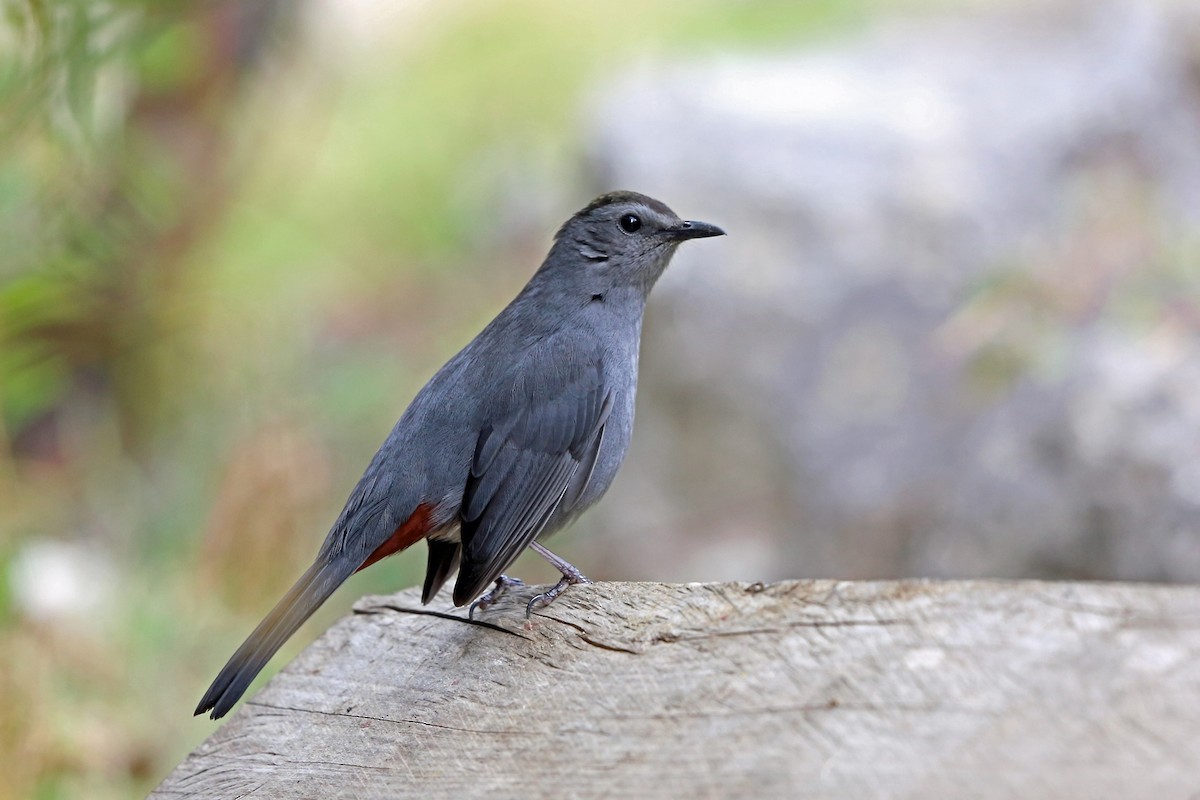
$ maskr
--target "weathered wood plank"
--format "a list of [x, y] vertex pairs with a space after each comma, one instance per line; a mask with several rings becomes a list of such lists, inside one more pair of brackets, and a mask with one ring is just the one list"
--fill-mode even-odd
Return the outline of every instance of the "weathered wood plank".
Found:
[[969, 797], [1190, 798], [1200, 791], [1200, 588], [1020, 582], [804, 582], [770, 584], [599, 584], [575, 587], [527, 623], [521, 610], [528, 588], [481, 616], [509, 632], [399, 609], [419, 609], [416, 591], [367, 599], [302, 654], [167, 777], [153, 798], [470, 797]]

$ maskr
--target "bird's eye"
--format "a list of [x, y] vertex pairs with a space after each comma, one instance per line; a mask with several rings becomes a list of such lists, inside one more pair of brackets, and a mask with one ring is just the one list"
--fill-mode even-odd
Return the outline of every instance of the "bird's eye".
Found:
[[631, 234], [639, 230], [642, 224], [640, 218], [633, 214], [626, 214], [620, 218], [619, 223], [623, 231]]

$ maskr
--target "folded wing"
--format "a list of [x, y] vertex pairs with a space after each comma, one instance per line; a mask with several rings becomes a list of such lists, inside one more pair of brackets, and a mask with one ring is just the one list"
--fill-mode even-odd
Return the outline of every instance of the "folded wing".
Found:
[[597, 358], [556, 370], [531, 370], [528, 374], [553, 377], [527, 387], [518, 375], [511, 391], [504, 387], [507, 409], [485, 424], [480, 432], [463, 498], [461, 514], [462, 547], [460, 568], [453, 599], [458, 606], [471, 601], [502, 573], [541, 532], [557, 510], [568, 511], [582, 493], [593, 468], [614, 398], [605, 384], [601, 361]]

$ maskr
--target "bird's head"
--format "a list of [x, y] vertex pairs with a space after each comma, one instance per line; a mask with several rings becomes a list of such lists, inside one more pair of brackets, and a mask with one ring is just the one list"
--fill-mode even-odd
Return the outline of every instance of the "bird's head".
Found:
[[717, 226], [702, 222], [683, 220], [661, 201], [633, 192], [619, 191], [602, 195], [570, 218], [559, 230], [546, 266], [563, 266], [590, 285], [633, 286], [647, 293], [666, 267], [677, 246], [686, 240], [724, 235], [724, 231]]

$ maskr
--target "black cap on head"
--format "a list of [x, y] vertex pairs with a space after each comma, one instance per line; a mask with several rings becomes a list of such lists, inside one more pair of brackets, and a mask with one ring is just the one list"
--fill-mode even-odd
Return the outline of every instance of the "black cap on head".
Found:
[[598, 197], [577, 213], [576, 216], [584, 216], [598, 209], [611, 205], [640, 204], [661, 214], [672, 217], [679, 218], [670, 208], [660, 201], [645, 195], [631, 191], [619, 190], [607, 193]]

